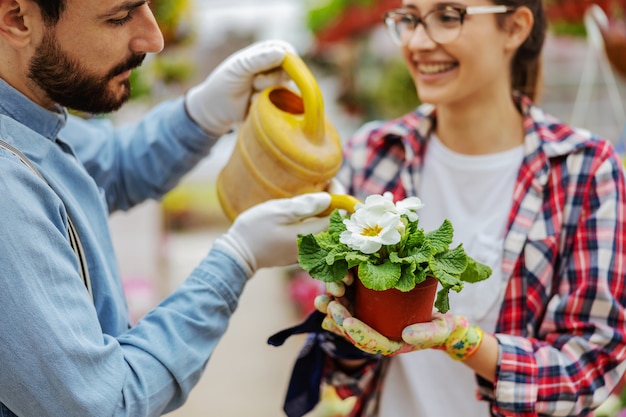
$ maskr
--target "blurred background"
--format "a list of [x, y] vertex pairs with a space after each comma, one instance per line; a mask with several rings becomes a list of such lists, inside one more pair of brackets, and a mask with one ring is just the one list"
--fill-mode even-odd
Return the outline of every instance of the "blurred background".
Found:
[[[400, 6], [398, 0], [153, 0], [151, 5], [166, 39], [166, 48], [161, 54], [148, 57], [143, 67], [132, 73], [133, 97], [127, 105], [110, 116], [117, 125], [138, 120], [154, 104], [181, 94], [201, 80], [229, 54], [258, 40], [277, 38], [287, 40], [295, 46], [315, 76], [323, 95], [326, 114], [344, 141], [363, 123], [375, 119], [397, 117], [420, 103], [410, 78], [401, 62], [399, 53], [380, 24], [381, 12]], [[295, 336], [279, 348], [267, 345], [266, 340], [272, 334], [301, 320], [312, 308], [312, 300], [321, 286], [297, 268], [280, 268], [261, 271], [250, 281], [226, 334], [209, 362], [204, 376], [184, 407], [169, 415], [178, 417], [227, 416], [283, 416], [282, 403], [293, 363], [304, 339]], [[228, 159], [236, 140], [236, 132], [220, 139], [210, 156], [161, 202], [147, 203], [127, 213], [115, 213], [111, 219], [115, 246], [132, 316], [135, 321], [179, 285], [207, 252], [216, 237], [230, 225], [219, 205], [215, 188], [215, 178]], [[591, 40], [584, 20], [585, 10], [596, 3], [611, 21], [622, 20], [626, 1], [547, 0], [546, 6], [550, 20], [550, 28], [543, 56], [544, 88], [541, 104], [545, 110], [567, 122], [587, 128], [617, 144], [626, 119], [621, 99], [626, 96], [625, 79], [609, 65], [601, 45]], [[342, 416], [349, 407], [349, 401], [340, 402], [328, 392], [325, 400], [309, 417]]]

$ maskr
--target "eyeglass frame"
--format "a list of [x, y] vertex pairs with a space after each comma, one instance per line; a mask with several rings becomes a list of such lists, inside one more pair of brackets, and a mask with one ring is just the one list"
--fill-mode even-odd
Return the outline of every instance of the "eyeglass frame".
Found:
[[[460, 36], [464, 21], [466, 15], [497, 14], [508, 13], [516, 10], [516, 7], [504, 5], [493, 5], [471, 6], [462, 7], [458, 6], [447, 5], [442, 8], [437, 8], [426, 13], [423, 17], [419, 17], [405, 9], [396, 9], [388, 11], [383, 14], [383, 21], [394, 42], [398, 45], [402, 45], [404, 43], [397, 30], [394, 29], [396, 25], [395, 21], [391, 20], [392, 15], [402, 15], [411, 19], [412, 31], [414, 32], [421, 23], [427, 35], [432, 41], [438, 44], [446, 44], [454, 41]], [[441, 12], [447, 10], [455, 10], [459, 15], [459, 34], [452, 40], [445, 42], [438, 42], [432, 38], [425, 20], [428, 16], [434, 13]]]

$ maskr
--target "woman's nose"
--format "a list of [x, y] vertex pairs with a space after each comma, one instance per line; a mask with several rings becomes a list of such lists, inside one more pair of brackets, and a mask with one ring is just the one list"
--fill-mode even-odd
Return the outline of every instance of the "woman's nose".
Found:
[[437, 43], [432, 40], [428, 33], [424, 24], [418, 24], [411, 34], [409, 38], [408, 45], [409, 49], [431, 49], [437, 46]]

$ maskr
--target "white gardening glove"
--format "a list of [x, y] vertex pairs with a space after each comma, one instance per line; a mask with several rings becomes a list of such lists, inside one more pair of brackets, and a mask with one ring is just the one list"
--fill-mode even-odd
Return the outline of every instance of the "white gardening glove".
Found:
[[227, 132], [235, 123], [242, 122], [247, 114], [252, 95], [274, 85], [289, 85], [289, 77], [280, 66], [285, 58], [286, 53], [296, 54], [294, 47], [288, 43], [280, 40], [272, 40], [256, 43], [233, 54], [223, 62], [201, 83], [190, 89], [186, 96], [186, 106], [189, 116], [206, 131], [216, 135], [221, 135]]
[[[345, 293], [345, 285], [351, 285], [353, 282], [353, 276], [349, 273], [342, 281], [326, 283], [326, 289], [328, 293], [335, 297], [343, 297]], [[346, 195], [347, 191], [345, 187], [336, 178], [332, 178], [327, 188], [327, 192], [333, 195]]]
[[329, 217], [314, 217], [329, 207], [331, 199], [330, 194], [322, 192], [301, 195], [291, 198], [269, 200], [248, 209], [238, 216], [226, 234], [216, 240], [214, 246], [223, 250], [246, 263], [252, 273], [260, 268], [291, 265], [297, 263], [297, 235], [315, 234], [325, 230], [329, 225]]

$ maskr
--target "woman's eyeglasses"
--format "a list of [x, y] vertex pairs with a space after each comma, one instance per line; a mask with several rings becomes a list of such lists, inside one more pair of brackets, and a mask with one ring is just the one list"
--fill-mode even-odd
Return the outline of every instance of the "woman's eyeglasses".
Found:
[[460, 35], [465, 15], [494, 14], [507, 13], [516, 9], [514, 7], [502, 5], [490, 5], [488, 6], [471, 6], [467, 7], [447, 6], [433, 10], [421, 17], [419, 17], [409, 11], [401, 9], [393, 10], [385, 13], [383, 17], [386, 26], [396, 44], [401, 45], [409, 40], [419, 24], [422, 24], [427, 34], [431, 40], [439, 44], [444, 44], [449, 43], [457, 39]]

